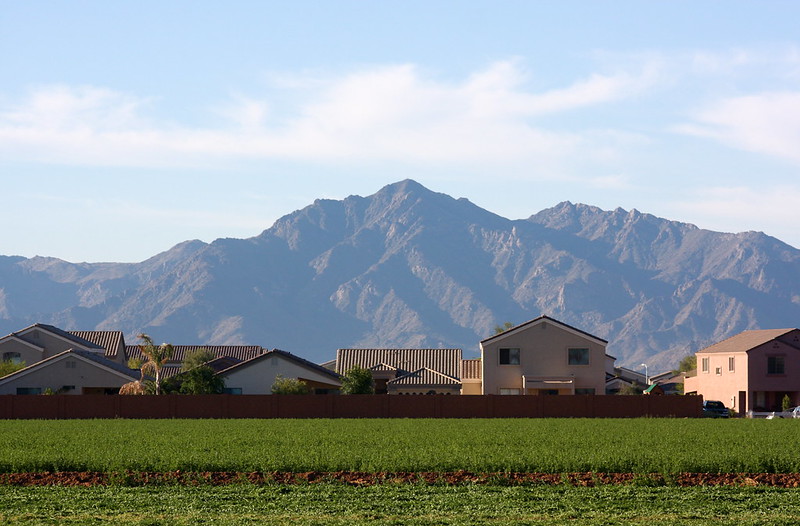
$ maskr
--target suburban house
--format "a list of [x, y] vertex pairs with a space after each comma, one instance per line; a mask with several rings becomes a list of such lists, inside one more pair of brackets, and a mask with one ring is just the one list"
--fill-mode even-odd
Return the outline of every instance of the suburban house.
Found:
[[697, 351], [697, 371], [695, 376], [687, 377], [684, 383], [684, 392], [702, 395], [707, 400], [718, 400], [740, 413], [751, 411], [780, 411], [784, 396], [788, 395], [793, 406], [800, 405], [800, 328], [744, 331], [730, 338]]
[[313, 394], [325, 394], [336, 393], [341, 386], [340, 375], [326, 368], [287, 352], [276, 349], [238, 363], [216, 373], [225, 380], [225, 392], [231, 394], [270, 394], [272, 386], [278, 377], [289, 378], [295, 378], [306, 383]]
[[372, 371], [376, 394], [460, 394], [462, 389], [461, 373], [462, 355], [461, 349], [338, 349], [335, 364], [335, 371], [343, 375], [355, 365]]
[[606, 354], [607, 341], [575, 328], [547, 316], [542, 316], [480, 341], [482, 361], [482, 394], [516, 395], [579, 394], [605, 394], [606, 376], [609, 361], [613, 366], [613, 358]]
[[[201, 349], [209, 352], [214, 358], [209, 364], [216, 372], [265, 354], [267, 351], [260, 346], [254, 345], [173, 345], [173, 354], [162, 369], [161, 374], [163, 378], [169, 378], [181, 372], [182, 364], [188, 353]], [[142, 345], [127, 345], [125, 351], [129, 360], [145, 362], [146, 358], [142, 352]]]
[[43, 394], [47, 393], [76, 395], [85, 394], [117, 394], [122, 385], [139, 379], [140, 373], [104, 357], [102, 351], [71, 348], [44, 359], [0, 379], [0, 394]]

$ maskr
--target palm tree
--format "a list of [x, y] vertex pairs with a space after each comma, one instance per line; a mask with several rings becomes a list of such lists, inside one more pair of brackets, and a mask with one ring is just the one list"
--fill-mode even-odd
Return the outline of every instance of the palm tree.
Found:
[[141, 366], [142, 375], [149, 372], [155, 377], [155, 394], [160, 395], [161, 379], [161, 371], [163, 367], [172, 357], [174, 350], [171, 344], [164, 343], [157, 347], [148, 335], [142, 333], [137, 337], [145, 343], [139, 347], [146, 360]]

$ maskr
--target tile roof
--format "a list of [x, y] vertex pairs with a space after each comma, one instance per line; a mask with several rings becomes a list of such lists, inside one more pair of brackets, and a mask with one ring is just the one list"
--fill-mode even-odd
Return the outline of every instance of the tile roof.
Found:
[[104, 348], [93, 342], [51, 325], [39, 323], [36, 323], [25, 328], [7, 335], [10, 336], [15, 336], [28, 342], [33, 343], [22, 335], [22, 333], [35, 328], [41, 329], [66, 339], [84, 348], [102, 350]]
[[387, 386], [418, 387], [457, 386], [462, 384], [458, 379], [427, 368], [422, 368], [415, 371], [407, 373], [387, 382]]
[[461, 362], [461, 374], [460, 376], [462, 380], [469, 379], [481, 379], [482, 375], [482, 360], [479, 358], [475, 359], [463, 359]]
[[[174, 353], [169, 363], [179, 363], [183, 361], [187, 352], [199, 349], [205, 349], [209, 351], [217, 358], [226, 357], [233, 358], [241, 362], [249, 360], [266, 352], [261, 346], [232, 346], [210, 345], [173, 345]], [[145, 360], [142, 354], [140, 345], [126, 345], [126, 353], [129, 359], [134, 359]]]
[[779, 329], [751, 330], [742, 332], [727, 339], [700, 350], [698, 353], [720, 353], [741, 352], [748, 351], [798, 329], [791, 329]]
[[90, 342], [105, 349], [105, 356], [108, 358], [116, 358], [118, 349], [125, 349], [125, 345], [124, 336], [122, 331], [66, 331], [72, 335]]
[[452, 349], [338, 349], [337, 354], [337, 360], [336, 371], [342, 374], [356, 365], [369, 369], [377, 365], [393, 367], [397, 368], [400, 375], [426, 368], [454, 378], [459, 378], [461, 365], [461, 349], [450, 348]]

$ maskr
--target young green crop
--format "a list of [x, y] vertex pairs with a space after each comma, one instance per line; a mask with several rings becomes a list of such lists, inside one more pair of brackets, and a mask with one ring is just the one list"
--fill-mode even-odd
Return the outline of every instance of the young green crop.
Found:
[[792, 420], [616, 419], [394, 419], [335, 420], [124, 420], [0, 421], [0, 472], [51, 471], [296, 471], [445, 471], [464, 470], [476, 472], [516, 471], [561, 473], [582, 471], [651, 473], [702, 472], [800, 472], [800, 425]]

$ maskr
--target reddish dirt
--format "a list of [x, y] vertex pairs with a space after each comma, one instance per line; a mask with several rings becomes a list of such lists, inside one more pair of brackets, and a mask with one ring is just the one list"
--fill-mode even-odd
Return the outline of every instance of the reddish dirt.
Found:
[[550, 485], [567, 484], [578, 486], [618, 485], [623, 484], [695, 486], [729, 485], [734, 486], [764, 486], [794, 488], [800, 487], [800, 474], [736, 473], [725, 474], [701, 473], [682, 473], [668, 477], [659, 474], [643, 475], [628, 473], [577, 473], [557, 474], [535, 473], [473, 473], [464, 471], [448, 472], [306, 472], [302, 473], [282, 472], [253, 473], [230, 472], [177, 472], [125, 472], [121, 473], [75, 472], [11, 473], [0, 474], [0, 485], [31, 486], [91, 486], [114, 485], [136, 486], [159, 484], [182, 485], [198, 485], [202, 484], [221, 485], [237, 483], [266, 484], [304, 484], [326, 482], [335, 482], [360, 486], [378, 484], [437, 484], [450, 485], [473, 484], [524, 485]]

